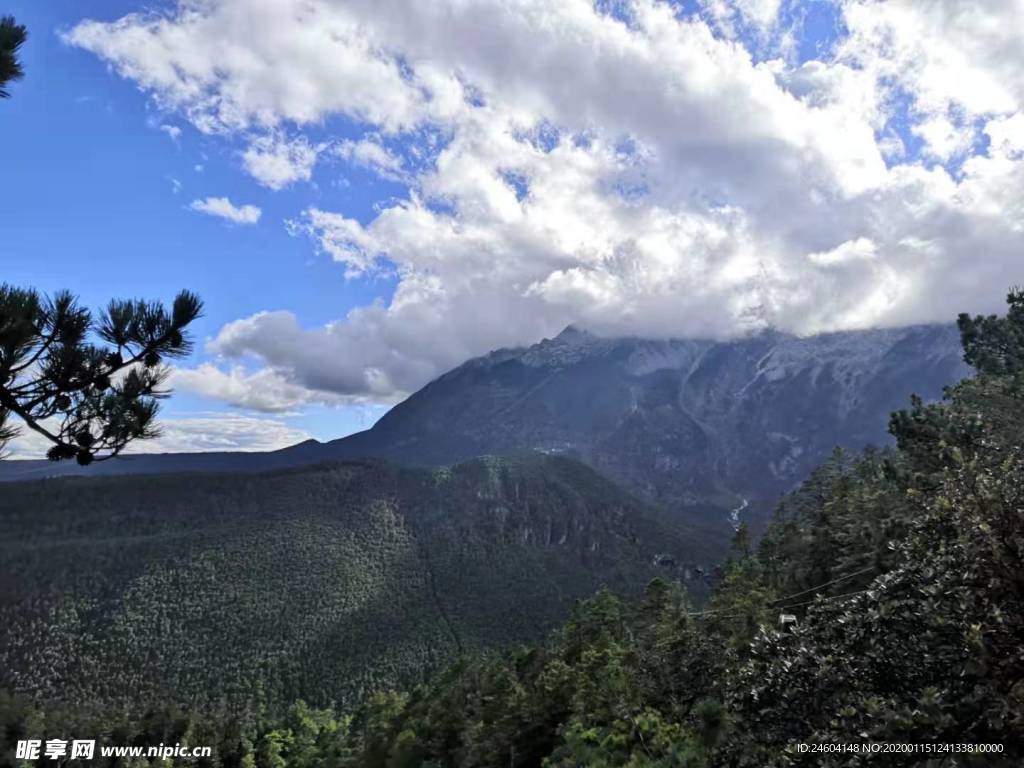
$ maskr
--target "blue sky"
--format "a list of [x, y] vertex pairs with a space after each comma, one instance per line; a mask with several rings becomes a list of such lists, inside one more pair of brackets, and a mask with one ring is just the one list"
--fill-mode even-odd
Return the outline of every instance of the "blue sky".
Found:
[[[183, 287], [197, 292], [206, 302], [205, 316], [193, 326], [198, 348], [187, 365], [205, 358], [202, 341], [230, 321], [268, 309], [289, 308], [310, 328], [342, 317], [353, 307], [389, 298], [395, 281], [384, 276], [358, 281], [345, 280], [343, 267], [314, 252], [307, 240], [291, 236], [279, 222], [296, 214], [312, 199], [366, 220], [376, 202], [403, 191], [359, 169], [342, 170], [300, 191], [271, 191], [254, 182], [233, 160], [238, 148], [229, 141], [185, 129], [175, 141], [159, 125], [181, 125], [181, 121], [158, 113], [134, 85], [113, 75], [103, 60], [63, 43], [58, 35], [82, 19], [82, 4], [73, 0], [15, 2], [6, 9], [31, 30], [22, 58], [27, 75], [0, 113], [9, 178], [18, 180], [0, 190], [0, 220], [4, 235], [3, 280], [49, 292], [70, 288], [90, 307], [102, 307], [112, 297], [172, 298]], [[384, 407], [313, 407], [285, 421], [326, 440], [369, 427]], [[224, 196], [260, 206], [266, 219], [277, 220], [278, 226], [242, 227], [189, 210], [190, 201], [209, 196]], [[229, 411], [230, 405], [181, 390], [163, 408], [168, 417]], [[139, 8], [140, 3], [103, 1], [87, 7], [92, 18], [114, 19]], [[343, 134], [347, 128], [338, 120], [331, 131]]]
[[[159, 449], [268, 448], [311, 436], [327, 440], [368, 426], [394, 402], [473, 354], [536, 341], [573, 322], [603, 334], [728, 337], [770, 325], [797, 333], [947, 320], [952, 310], [993, 311], [1020, 268], [1024, 139], [1024, 55], [1012, 36], [1024, 18], [1021, 0], [988, 0], [979, 4], [756, 1], [663, 3], [655, 0], [410, 3], [398, 15], [369, 0], [209, 0], [188, 13], [177, 3], [14, 1], [6, 9], [31, 30], [23, 55], [27, 76], [0, 107], [8, 182], [0, 193], [3, 279], [49, 291], [69, 287], [95, 308], [114, 296], [169, 298], [182, 287], [196, 291], [207, 301], [195, 355], [179, 365], [165, 419], [171, 433]], [[210, 207], [257, 221], [239, 223], [195, 209]]]

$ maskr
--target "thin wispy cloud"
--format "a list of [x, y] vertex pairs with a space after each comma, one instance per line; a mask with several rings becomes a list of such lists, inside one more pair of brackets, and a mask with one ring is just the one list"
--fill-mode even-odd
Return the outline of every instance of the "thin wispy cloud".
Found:
[[167, 135], [173, 142], [177, 143], [180, 139], [182, 132], [181, 128], [177, 126], [165, 124], [161, 124], [158, 129]]
[[[271, 451], [301, 442], [312, 437], [307, 431], [291, 426], [281, 419], [242, 413], [203, 412], [161, 419], [160, 436], [154, 439], [133, 443], [126, 449], [125, 454], [144, 453], [182, 453], [225, 451]], [[34, 431], [25, 430], [9, 447], [10, 459], [37, 460], [44, 455], [52, 443]]]

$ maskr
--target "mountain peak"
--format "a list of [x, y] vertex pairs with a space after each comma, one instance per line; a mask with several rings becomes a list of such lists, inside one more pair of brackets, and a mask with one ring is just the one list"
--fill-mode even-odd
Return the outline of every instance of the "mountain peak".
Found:
[[574, 324], [568, 324], [553, 340], [565, 343], [573, 343], [585, 341], [594, 338], [592, 334], [584, 329], [580, 328]]
[[573, 364], [584, 358], [597, 354], [615, 344], [615, 340], [604, 339], [571, 323], [553, 339], [546, 339], [525, 349], [518, 359], [527, 366], [552, 366], [559, 367]]

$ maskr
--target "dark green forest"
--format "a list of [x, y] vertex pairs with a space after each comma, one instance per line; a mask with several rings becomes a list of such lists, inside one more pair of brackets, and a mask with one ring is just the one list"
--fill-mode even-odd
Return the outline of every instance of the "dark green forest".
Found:
[[[854, 456], [838, 453], [779, 504], [768, 532], [755, 546], [741, 527], [711, 596], [699, 606], [684, 586], [667, 577], [652, 580], [639, 600], [604, 590], [576, 604], [568, 621], [540, 644], [526, 644], [502, 653], [464, 654], [459, 662], [420, 684], [368, 694], [358, 706], [316, 709], [299, 702], [280, 712], [265, 710], [224, 718], [159, 708], [132, 717], [86, 716], [19, 697], [0, 701], [5, 756], [18, 734], [78, 729], [117, 743], [183, 742], [215, 745], [215, 757], [195, 764], [268, 768], [330, 766], [640, 766], [929, 765], [1021, 765], [1024, 752], [1024, 293], [1014, 291], [1005, 318], [959, 318], [966, 359], [978, 374], [948, 389], [944, 402], [928, 405], [916, 399], [890, 420], [897, 447]], [[838, 752], [811, 755], [798, 751], [799, 743], [998, 743], [1001, 754], [864, 755]], [[211, 577], [194, 564], [184, 571], [198, 582]], [[781, 614], [796, 616], [796, 622], [780, 625]]]
[[[483, 459], [443, 470], [407, 469], [376, 461], [329, 465], [267, 474], [76, 478], [3, 485], [0, 517], [0, 685], [38, 701], [63, 703], [79, 711], [125, 711], [174, 701], [206, 713], [277, 712], [299, 697], [317, 705], [351, 706], [369, 690], [414, 684], [466, 652], [540, 639], [567, 615], [574, 601], [603, 587], [634, 594], [656, 573], [694, 574], [697, 557], [714, 557], [716, 541], [694, 530], [682, 530], [662, 512], [649, 508], [587, 468], [568, 459], [538, 457]], [[671, 554], [675, 567], [654, 565], [658, 553]]]

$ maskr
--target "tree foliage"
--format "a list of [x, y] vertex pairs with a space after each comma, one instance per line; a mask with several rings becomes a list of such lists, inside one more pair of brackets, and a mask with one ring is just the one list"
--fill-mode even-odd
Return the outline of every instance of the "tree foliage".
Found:
[[958, 322], [965, 353], [965, 360], [982, 374], [994, 376], [1016, 376], [1024, 372], [1024, 289], [1014, 287], [1007, 296], [1008, 311], [1005, 317], [959, 315]]
[[178, 294], [170, 309], [157, 302], [138, 300], [113, 300], [97, 320], [67, 291], [48, 298], [33, 290], [17, 288], [0, 284], [0, 447], [15, 434], [11, 414], [52, 444], [46, 456], [52, 460], [76, 459], [80, 465], [117, 456], [131, 441], [159, 435], [155, 422], [159, 400], [167, 394], [160, 388], [169, 373], [162, 361], [187, 355], [192, 345], [185, 328], [202, 313], [202, 301], [187, 290]]
[[21, 79], [24, 75], [23, 69], [18, 58], [19, 49], [27, 39], [28, 34], [25, 26], [17, 24], [14, 18], [10, 16], [2, 16], [0, 20], [0, 98], [8, 98], [10, 94], [6, 86], [11, 82]]

